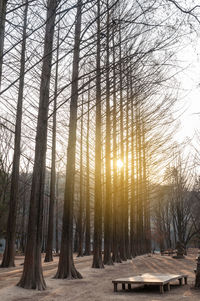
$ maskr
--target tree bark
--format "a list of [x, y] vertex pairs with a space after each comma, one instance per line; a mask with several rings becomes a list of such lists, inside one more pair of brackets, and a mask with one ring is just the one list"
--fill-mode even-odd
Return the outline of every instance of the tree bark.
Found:
[[145, 129], [144, 120], [142, 123], [142, 137], [143, 155], [143, 184], [144, 202], [144, 224], [145, 238], [144, 236], [145, 244], [145, 253], [147, 253], [151, 251], [151, 235], [150, 216], [150, 202], [148, 196], [147, 170], [146, 161], [146, 146], [145, 133]]
[[78, 225], [78, 237], [79, 235], [78, 244], [78, 252], [77, 256], [80, 257], [84, 256], [83, 255], [83, 98], [82, 96], [81, 121], [81, 126], [80, 145], [80, 195], [79, 206]]
[[100, 0], [97, 0], [97, 41], [96, 74], [96, 122], [95, 145], [95, 187], [94, 222], [94, 232], [93, 255], [93, 261], [92, 268], [104, 268], [102, 257], [102, 197], [101, 174], [101, 71], [100, 64], [101, 56], [100, 58], [101, 53], [100, 46]]
[[51, 160], [52, 164], [51, 168], [51, 172], [50, 193], [49, 213], [48, 228], [48, 233], [47, 238], [46, 253], [44, 261], [49, 262], [53, 261], [53, 256], [52, 252], [53, 246], [54, 221], [54, 206], [56, 195], [56, 124], [57, 100], [58, 80], [58, 71], [59, 51], [59, 27], [58, 30], [57, 44], [56, 63], [55, 83], [54, 98], [53, 118], [52, 139], [52, 155]]
[[197, 263], [196, 273], [195, 280], [195, 286], [196, 288], [200, 288], [200, 256], [198, 256]]
[[138, 231], [139, 231], [138, 235], [139, 241], [138, 239], [139, 245], [139, 252], [140, 254], [144, 254], [144, 209], [144, 202], [143, 181], [143, 165], [142, 160], [143, 162], [142, 153], [142, 137], [141, 124], [141, 120], [140, 107], [138, 110], [138, 116], [137, 120], [138, 132], [138, 157], [139, 163], [138, 161], [139, 167], [139, 177], [138, 181], [139, 185], [138, 187], [139, 189], [138, 216]]
[[30, 206], [28, 228], [28, 236], [23, 273], [18, 285], [18, 286], [29, 289], [45, 290], [46, 286], [43, 276], [41, 262], [41, 252], [42, 230], [43, 208], [45, 173], [46, 155], [47, 139], [47, 126], [49, 102], [49, 91], [51, 71], [52, 59], [53, 39], [57, 4], [58, 2], [54, 0], [49, 0], [47, 4], [47, 17], [45, 33], [44, 48], [42, 71], [41, 78], [39, 107], [37, 127], [36, 138], [35, 155], [30, 202]]
[[106, 144], [105, 148], [106, 148], [105, 154], [106, 160], [106, 175], [105, 173], [106, 181], [106, 197], [104, 224], [104, 264], [111, 265], [113, 265], [111, 254], [112, 230], [112, 206], [111, 183], [111, 157], [110, 159], [111, 153], [111, 138], [110, 115], [110, 73], [109, 62], [110, 58], [109, 53], [110, 49], [109, 45], [110, 33], [110, 29], [109, 31], [110, 23], [109, 0], [107, 0], [107, 23], [106, 28], [107, 26], [106, 39]]
[[22, 41], [21, 55], [20, 62], [20, 77], [18, 97], [17, 108], [16, 120], [15, 127], [15, 133], [14, 150], [13, 163], [11, 181], [10, 195], [9, 208], [9, 212], [7, 224], [7, 229], [6, 244], [2, 262], [1, 267], [14, 267], [15, 248], [16, 230], [17, 208], [18, 201], [19, 179], [20, 150], [21, 138], [22, 109], [23, 103], [24, 79], [25, 63], [26, 41], [27, 13], [28, 15], [28, 0], [25, 3], [23, 28]]
[[58, 239], [59, 231], [58, 224], [59, 208], [58, 204], [59, 196], [59, 173], [57, 173], [56, 186], [56, 210], [55, 225], [56, 226], [55, 231], [56, 248], [56, 254], [60, 253], [59, 252], [59, 237]]
[[121, 261], [119, 249], [119, 235], [120, 231], [119, 226], [119, 186], [117, 168], [117, 115], [116, 117], [117, 113], [116, 107], [117, 103], [116, 86], [116, 68], [115, 63], [116, 65], [115, 52], [116, 48], [115, 47], [115, 37], [114, 35], [115, 29], [113, 24], [112, 40], [113, 52], [113, 67], [114, 65], [113, 72], [113, 252], [112, 256], [113, 262], [121, 263]]
[[125, 243], [126, 253], [127, 259], [131, 259], [130, 244], [130, 236], [129, 229], [130, 231], [129, 220], [129, 157], [128, 159], [129, 151], [129, 105], [130, 95], [129, 88], [130, 90], [129, 74], [127, 74], [127, 95], [126, 114], [126, 155], [125, 174], [125, 219]]
[[135, 243], [136, 223], [136, 206], [135, 187], [135, 157], [134, 152], [135, 154], [135, 149], [134, 136], [135, 138], [134, 131], [134, 103], [133, 94], [132, 79], [130, 80], [131, 90], [131, 196], [130, 215], [130, 245], [132, 258], [136, 256]]
[[4, 41], [5, 31], [5, 26], [6, 12], [7, 0], [0, 0], [0, 91], [1, 89], [2, 72], [3, 58]]
[[69, 133], [68, 143], [67, 158], [66, 178], [65, 187], [64, 203], [63, 220], [62, 232], [61, 247], [58, 268], [55, 278], [65, 279], [82, 278], [81, 274], [77, 271], [74, 265], [73, 256], [73, 213], [74, 191], [75, 162], [76, 139], [77, 117], [78, 86], [79, 67], [80, 53], [80, 43], [82, 11], [82, 0], [78, 0], [77, 5], [77, 10], [75, 26], [75, 40], [73, 58], [72, 82], [71, 95], [70, 110]]
[[[123, 88], [122, 67], [122, 54], [121, 33], [121, 24], [119, 24], [119, 67], [120, 87], [120, 156], [121, 162], [125, 163], [124, 162], [124, 125], [123, 102]], [[124, 163], [121, 168], [120, 175], [120, 208], [121, 212], [120, 235], [120, 256], [123, 261], [127, 260], [126, 254], [125, 243], [125, 211], [124, 200], [125, 202], [124, 193]]]
[[89, 152], [89, 140], [90, 122], [90, 85], [88, 88], [88, 108], [87, 125], [86, 149], [86, 166], [87, 171], [86, 178], [86, 224], [85, 243], [85, 251], [84, 255], [90, 255], [91, 253], [91, 247], [90, 243], [91, 239], [91, 232], [90, 209], [90, 164], [89, 157], [90, 159]]

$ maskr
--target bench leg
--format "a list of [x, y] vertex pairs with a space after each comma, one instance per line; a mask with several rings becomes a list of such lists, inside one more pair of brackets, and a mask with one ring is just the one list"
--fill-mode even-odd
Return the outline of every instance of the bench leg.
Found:
[[160, 293], [163, 294], [164, 293], [164, 289], [163, 285], [160, 285]]
[[187, 277], [184, 277], [185, 285], [187, 285]]
[[114, 283], [114, 292], [117, 292], [117, 283]]
[[167, 283], [166, 286], [167, 291], [170, 291], [170, 283]]
[[131, 284], [128, 284], [128, 290], [131, 290]]
[[125, 290], [125, 283], [122, 283], [122, 289]]
[[179, 280], [179, 283], [180, 287], [183, 283], [182, 279], [183, 280], [181, 277]]

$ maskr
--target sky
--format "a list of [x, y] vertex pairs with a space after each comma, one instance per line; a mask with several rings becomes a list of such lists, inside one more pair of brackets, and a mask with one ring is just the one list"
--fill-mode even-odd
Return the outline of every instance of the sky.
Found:
[[194, 136], [196, 129], [200, 129], [200, 41], [196, 46], [189, 43], [176, 55], [183, 69], [184, 70], [177, 75], [177, 80], [180, 85], [179, 86], [178, 96], [179, 100], [177, 106], [181, 114], [179, 118], [180, 122], [180, 128], [176, 135], [176, 139], [180, 142], [184, 140], [187, 137], [195, 139]]

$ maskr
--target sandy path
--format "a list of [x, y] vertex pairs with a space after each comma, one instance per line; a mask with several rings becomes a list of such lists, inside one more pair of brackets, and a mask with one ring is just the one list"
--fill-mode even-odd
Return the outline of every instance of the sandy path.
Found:
[[[0, 301], [28, 301], [32, 300], [37, 301], [41, 300], [48, 301], [66, 301], [70, 300], [81, 301], [89, 300], [94, 301], [106, 301], [127, 300], [138, 301], [142, 300], [149, 301], [158, 301], [162, 300], [171, 301], [181, 301], [185, 300], [200, 301], [200, 292], [190, 288], [194, 283], [194, 275], [193, 270], [195, 266], [195, 260], [196, 254], [189, 254], [185, 259], [177, 260], [167, 256], [154, 255], [150, 257], [148, 256], [139, 256], [132, 260], [111, 266], [106, 266], [106, 268], [101, 270], [91, 268], [92, 257], [75, 258], [76, 265], [77, 269], [81, 272], [84, 278], [80, 280], [57, 280], [52, 278], [56, 273], [58, 257], [53, 263], [47, 263], [43, 264], [44, 268], [44, 274], [47, 285], [47, 290], [42, 292], [22, 289], [15, 286], [20, 277], [22, 270], [19, 259], [15, 268], [7, 269], [0, 269]], [[166, 292], [161, 296], [157, 287], [148, 288], [140, 287], [135, 288], [131, 291], [124, 292], [119, 290], [116, 294], [113, 291], [112, 279], [131, 276], [147, 272], [168, 273], [185, 273], [189, 275], [188, 281], [188, 285], [180, 287], [175, 281], [171, 287], [170, 292]]]

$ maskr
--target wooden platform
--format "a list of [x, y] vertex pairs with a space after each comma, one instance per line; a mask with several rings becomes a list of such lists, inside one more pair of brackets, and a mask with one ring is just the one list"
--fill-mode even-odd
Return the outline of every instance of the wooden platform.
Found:
[[179, 284], [182, 285], [183, 283], [183, 278], [186, 285], [187, 283], [187, 279], [188, 275], [182, 274], [183, 275], [167, 274], [147, 273], [141, 275], [127, 278], [121, 278], [113, 280], [112, 282], [114, 285], [114, 292], [118, 291], [117, 290], [117, 286], [118, 284], [122, 284], [122, 289], [125, 290], [126, 288], [126, 284], [128, 285], [128, 289], [131, 290], [131, 284], [138, 284], [159, 286], [160, 290], [160, 293], [164, 293], [164, 285], [169, 292], [170, 288], [170, 282], [172, 281], [179, 280]]

